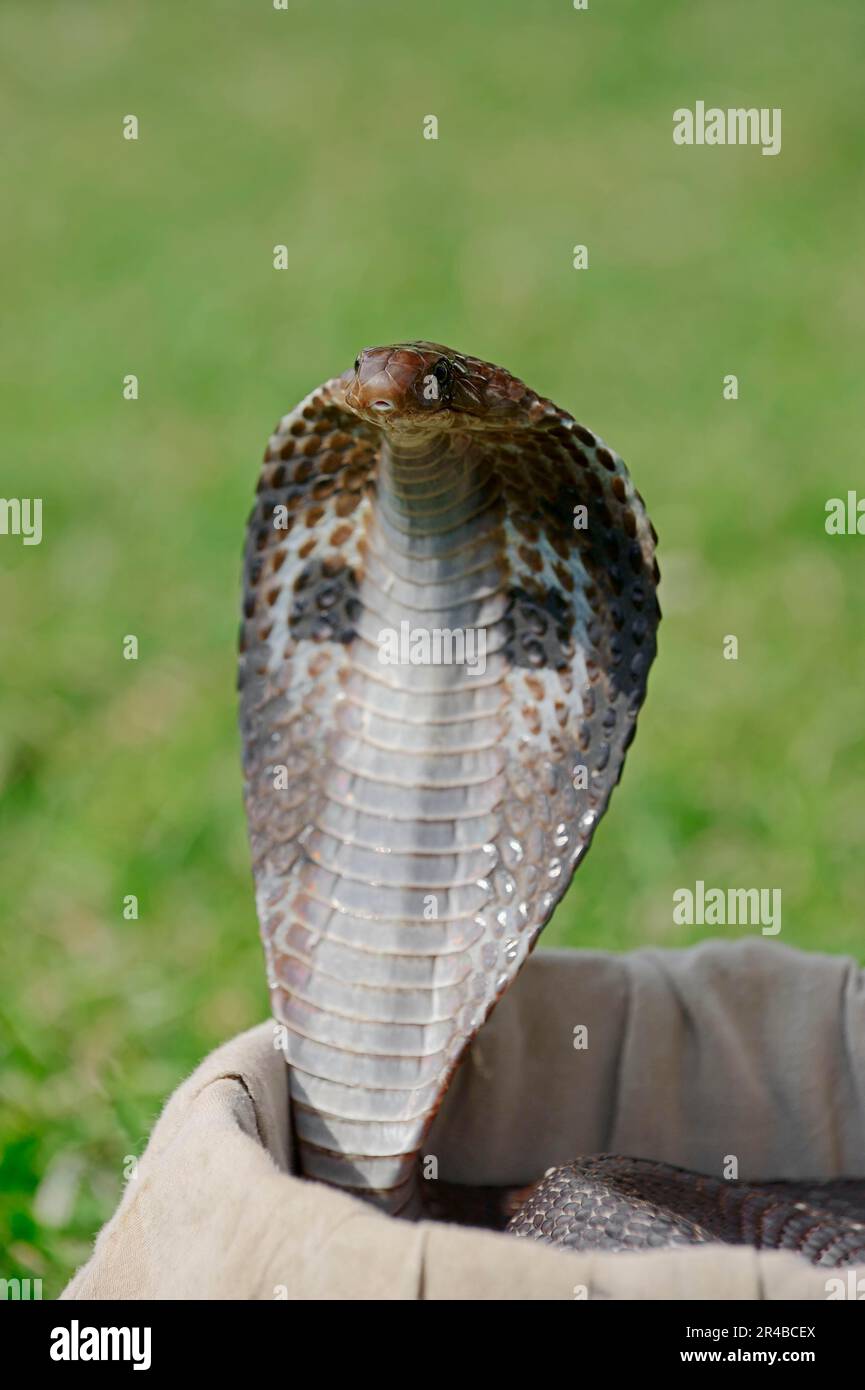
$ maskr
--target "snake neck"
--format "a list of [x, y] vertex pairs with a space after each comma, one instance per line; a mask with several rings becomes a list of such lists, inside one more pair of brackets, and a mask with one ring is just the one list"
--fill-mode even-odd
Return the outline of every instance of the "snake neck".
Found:
[[387, 528], [395, 527], [400, 535], [418, 538], [441, 535], [443, 544], [472, 519], [480, 520], [497, 494], [489, 463], [472, 452], [470, 433], [448, 432], [397, 435], [383, 441], [377, 485], [376, 518]]
[[424, 1207], [421, 1174], [437, 1177], [436, 1163], [419, 1163], [423, 1141], [462, 1054], [482, 1023], [484, 918], [499, 820], [504, 665], [496, 648], [496, 627], [506, 610], [499, 487], [490, 467], [472, 455], [470, 435], [443, 434], [387, 442], [382, 446], [358, 592], [357, 636], [350, 645], [338, 735], [331, 744], [323, 807], [308, 850], [314, 870], [328, 869], [328, 910], [322, 916], [311, 967], [317, 976], [315, 1025], [321, 1044], [308, 1066], [292, 1064], [293, 1111], [300, 1166], [305, 1175], [347, 1188], [395, 1214], [418, 1216]]

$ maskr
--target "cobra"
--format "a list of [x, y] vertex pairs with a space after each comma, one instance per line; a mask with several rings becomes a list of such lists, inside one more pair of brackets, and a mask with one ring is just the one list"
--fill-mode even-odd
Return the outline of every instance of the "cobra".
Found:
[[[303, 1175], [350, 1190], [395, 1215], [418, 1217], [428, 1207], [417, 1160], [430, 1124], [466, 1049], [521, 968], [587, 850], [623, 768], [655, 653], [658, 622], [656, 535], [622, 459], [591, 431], [502, 368], [428, 341], [363, 349], [351, 369], [323, 384], [280, 421], [268, 443], [247, 536], [240, 677], [246, 803], [258, 910], [272, 1002], [288, 1061], [296, 1159]], [[622, 1248], [717, 1239], [784, 1245], [842, 1264], [865, 1252], [865, 1228], [858, 1219], [865, 1184], [770, 1185], [757, 1217], [745, 1183], [731, 1203], [728, 1184], [642, 1160], [595, 1156], [548, 1175], [511, 1222], [512, 1233], [581, 1248]], [[412, 629], [483, 634], [485, 666], [380, 661], [382, 633]]]

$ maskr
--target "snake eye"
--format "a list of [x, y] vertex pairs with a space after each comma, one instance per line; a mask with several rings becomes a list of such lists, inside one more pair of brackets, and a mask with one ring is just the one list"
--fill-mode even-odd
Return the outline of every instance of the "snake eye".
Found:
[[361, 354], [358, 354], [355, 360], [354, 365], [354, 370], [356, 373], [359, 369], [361, 361]]
[[432, 373], [436, 380], [440, 389], [444, 389], [450, 384], [451, 378], [451, 367], [447, 359], [442, 358], [437, 361], [432, 370]]

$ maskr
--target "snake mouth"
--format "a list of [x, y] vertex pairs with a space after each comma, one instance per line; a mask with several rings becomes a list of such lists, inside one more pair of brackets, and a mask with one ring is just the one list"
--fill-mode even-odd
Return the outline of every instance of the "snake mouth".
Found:
[[381, 413], [387, 413], [395, 409], [393, 402], [383, 399], [378, 399], [371, 402], [370, 408], [375, 411]]

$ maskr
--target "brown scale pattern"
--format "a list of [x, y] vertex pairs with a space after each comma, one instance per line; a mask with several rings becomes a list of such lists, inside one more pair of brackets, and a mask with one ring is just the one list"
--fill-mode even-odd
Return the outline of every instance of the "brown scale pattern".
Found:
[[580, 1251], [633, 1251], [713, 1242], [795, 1251], [820, 1267], [837, 1268], [865, 1261], [865, 1181], [842, 1179], [832, 1181], [752, 1183], [722, 1180], [650, 1160], [598, 1154], [558, 1167], [540, 1182], [506, 1227], [513, 1235]]

